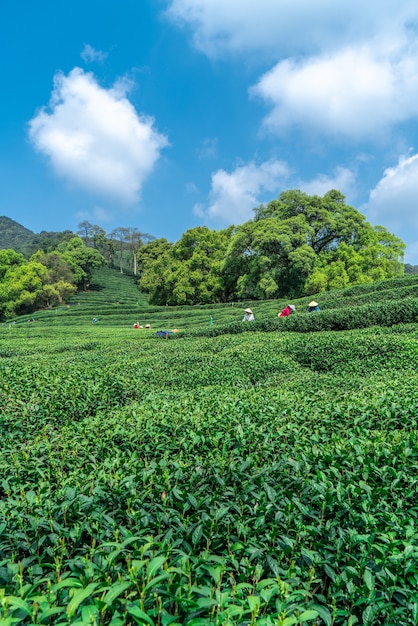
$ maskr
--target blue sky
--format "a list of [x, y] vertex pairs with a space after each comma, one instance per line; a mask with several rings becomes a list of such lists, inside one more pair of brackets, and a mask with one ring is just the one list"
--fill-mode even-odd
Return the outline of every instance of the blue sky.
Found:
[[407, 242], [406, 262], [418, 264], [418, 3], [414, 0], [314, 0], [126, 0], [18, 1], [0, 3], [0, 190], [0, 212], [34, 231], [73, 229], [84, 219], [101, 226], [108, 232], [119, 226], [133, 226], [152, 235], [176, 241], [187, 228], [203, 224], [215, 229], [243, 222], [252, 217], [252, 209], [291, 188], [321, 195], [333, 187], [345, 194], [347, 202], [365, 214], [370, 223], [383, 225]]

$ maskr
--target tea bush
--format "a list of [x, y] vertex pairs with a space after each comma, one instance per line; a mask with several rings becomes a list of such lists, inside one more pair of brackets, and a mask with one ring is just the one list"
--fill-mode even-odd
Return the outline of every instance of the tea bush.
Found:
[[[230, 332], [216, 335], [228, 326], [214, 323], [205, 336], [184, 335], [178, 341], [166, 341], [130, 327], [130, 303], [124, 316], [109, 316], [109, 324], [92, 325], [90, 316], [71, 315], [71, 310], [44, 312], [43, 322], [0, 327], [0, 423], [2, 431], [0, 458], [0, 625], [29, 624], [112, 624], [262, 626], [302, 624], [346, 626], [383, 624], [410, 625], [417, 624], [418, 474], [418, 326], [414, 321], [417, 303], [412, 297], [399, 315], [389, 302], [364, 305], [348, 312], [342, 308], [277, 320], [277, 303], [265, 303], [265, 318], [252, 324], [230, 323]], [[367, 311], [371, 320], [387, 319], [391, 324], [334, 332], [326, 324], [356, 326]], [[201, 320], [198, 311], [187, 310], [190, 319]], [[63, 323], [47, 323], [48, 316]]]

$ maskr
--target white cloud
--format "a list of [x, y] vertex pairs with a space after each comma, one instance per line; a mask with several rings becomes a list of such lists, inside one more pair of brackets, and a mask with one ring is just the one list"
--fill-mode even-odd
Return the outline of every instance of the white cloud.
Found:
[[108, 54], [94, 48], [86, 43], [80, 55], [83, 60], [87, 63], [98, 61], [99, 62], [103, 62], [107, 58]]
[[397, 49], [382, 53], [367, 46], [359, 48], [347, 48], [335, 54], [306, 59], [298, 62], [290, 60], [281, 61], [271, 70], [264, 74], [250, 92], [264, 99], [273, 108], [263, 122], [268, 130], [281, 133], [293, 126], [307, 126], [326, 134], [343, 136], [357, 140], [382, 133], [391, 125], [418, 116], [418, 57], [416, 49]]
[[386, 169], [382, 178], [371, 192], [367, 204], [361, 208], [367, 215], [371, 222], [381, 224], [403, 239], [407, 245], [406, 261], [412, 263], [418, 263], [418, 243], [417, 239], [418, 225], [418, 153], [413, 155], [401, 156], [396, 166]]
[[258, 165], [253, 162], [245, 165], [238, 166], [233, 172], [229, 173], [224, 170], [219, 170], [212, 174], [212, 186], [209, 198], [209, 205], [206, 209], [200, 205], [195, 205], [194, 212], [201, 217], [229, 224], [233, 223], [239, 224], [253, 217], [253, 209], [261, 203], [260, 197], [264, 192], [277, 193], [289, 174], [286, 164], [274, 158]]
[[120, 80], [115, 87], [107, 90], [99, 86], [93, 74], [84, 72], [79, 68], [75, 68], [66, 76], [60, 72], [55, 76], [54, 87], [48, 111], [44, 106], [29, 123], [29, 136], [36, 150], [46, 155], [56, 174], [79, 187], [99, 195], [112, 197], [129, 204], [138, 202], [142, 185], [153, 169], [162, 149], [168, 145], [167, 138], [154, 130], [154, 120], [137, 112], [126, 96], [129, 83]]
[[397, 165], [384, 171], [384, 175], [375, 187], [370, 193], [368, 202], [364, 207], [373, 221], [385, 224], [389, 223], [398, 229], [403, 228], [407, 230], [418, 228], [418, 154], [400, 157]]
[[302, 52], [312, 52], [374, 37], [376, 33], [393, 36], [399, 31], [408, 20], [417, 16], [416, 0], [385, 1], [382, 5], [381, 0], [338, 0], [316, 0], [256, 0], [169, 0], [167, 13], [168, 17], [179, 25], [187, 26], [192, 30], [194, 45], [211, 57], [227, 53], [239, 53], [247, 51], [269, 51], [275, 54], [298, 54]]
[[417, 40], [418, 6], [415, 0], [386, 1], [382, 4], [381, 0], [316, 0], [227, 0], [170, 0], [167, 14], [176, 24], [188, 26], [193, 34], [194, 45], [209, 56], [245, 54], [249, 63], [265, 58], [277, 63], [260, 78], [250, 92], [264, 100], [271, 109], [264, 121], [264, 128], [269, 132], [280, 134], [294, 127], [355, 141], [383, 135], [394, 125], [418, 116], [418, 49]]
[[342, 167], [337, 167], [333, 176], [320, 174], [314, 179], [310, 181], [300, 181], [296, 187], [309, 195], [318, 195], [322, 197], [324, 194], [333, 189], [341, 191], [346, 197], [354, 194], [355, 184], [355, 174], [350, 169]]

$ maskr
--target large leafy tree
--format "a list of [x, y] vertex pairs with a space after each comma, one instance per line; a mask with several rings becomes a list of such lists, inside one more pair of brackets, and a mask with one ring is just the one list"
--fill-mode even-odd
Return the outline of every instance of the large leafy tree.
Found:
[[5, 275], [12, 267], [24, 264], [26, 260], [23, 254], [19, 253], [12, 249], [2, 249], [0, 252], [0, 282], [4, 279]]
[[367, 236], [363, 238], [363, 247], [348, 246], [344, 241], [339, 246], [320, 255], [315, 270], [308, 278], [305, 285], [305, 292], [311, 294], [333, 289], [340, 288], [355, 284], [369, 283], [378, 280], [393, 277], [403, 273], [403, 257], [405, 245], [400, 239], [387, 231], [384, 227], [378, 226], [373, 227], [369, 225]]
[[255, 221], [267, 218], [275, 218], [283, 220], [299, 216], [306, 224], [309, 229], [309, 236], [307, 236], [306, 243], [311, 246], [316, 254], [336, 247], [340, 242], [344, 242], [355, 247], [361, 247], [369, 229], [369, 225], [363, 215], [352, 207], [346, 204], [344, 195], [336, 190], [331, 190], [322, 197], [317, 195], [310, 196], [299, 190], [292, 190], [281, 193], [278, 199], [272, 201], [267, 205], [255, 209]]
[[256, 208], [253, 219], [241, 225], [217, 232], [204, 227], [189, 229], [174, 246], [162, 239], [143, 246], [138, 256], [141, 288], [149, 293], [151, 302], [161, 304], [187, 304], [244, 299], [263, 299], [284, 296], [295, 297], [320, 291], [392, 277], [403, 273], [403, 256], [405, 247], [402, 241], [380, 226], [372, 226], [359, 211], [346, 204], [344, 194], [334, 189], [322, 196], [311, 196], [298, 190], [282, 192], [278, 199]]
[[[270, 261], [268, 267], [271, 276], [272, 268], [276, 265], [273, 278], [278, 287], [275, 295], [299, 295], [392, 277], [403, 272], [404, 243], [381, 226], [372, 226], [360, 212], [345, 203], [345, 197], [338, 190], [331, 190], [323, 196], [310, 196], [298, 190], [282, 192], [278, 199], [256, 209], [254, 223], [264, 223], [268, 228], [272, 220], [276, 220], [283, 226], [299, 218], [299, 234], [303, 236], [290, 251], [289, 246], [285, 246], [285, 255], [280, 258], [274, 251], [269, 257]], [[246, 278], [241, 278], [237, 281], [236, 296], [241, 297], [240, 285], [246, 283]], [[262, 285], [261, 280], [253, 291], [255, 297], [259, 297]], [[270, 292], [273, 293], [274, 283], [270, 280], [271, 286]], [[256, 246], [257, 253], [261, 255], [260, 248]]]
[[76, 284], [86, 289], [90, 282], [93, 269], [106, 264], [106, 259], [95, 249], [86, 246], [80, 237], [75, 236], [67, 242], [60, 244], [58, 251], [62, 253], [62, 257], [70, 266], [74, 273]]
[[148, 293], [150, 302], [156, 304], [167, 304], [172, 289], [172, 285], [169, 276], [171, 277], [172, 269], [168, 272], [168, 268], [173, 268], [173, 260], [170, 252], [174, 244], [170, 243], [164, 238], [160, 238], [152, 241], [141, 247], [138, 253], [138, 260], [139, 284], [142, 290]]
[[38, 304], [44, 306], [52, 306], [61, 303], [77, 291], [74, 272], [71, 266], [58, 251], [47, 253], [39, 251], [31, 257], [31, 261], [39, 262], [47, 268], [48, 272], [42, 294], [38, 300]]
[[298, 215], [282, 220], [272, 217], [248, 222], [237, 228], [232, 238], [222, 266], [222, 275], [227, 299], [256, 299], [273, 298], [282, 295], [294, 295], [300, 292], [309, 274], [315, 265], [316, 259], [315, 251], [305, 242], [312, 236], [312, 230], [303, 217]]
[[164, 240], [156, 240], [143, 247], [140, 254], [139, 265], [141, 270], [140, 287], [149, 293], [150, 302], [158, 304], [190, 304], [216, 302], [223, 299], [223, 284], [221, 276], [221, 268], [232, 230], [213, 231], [206, 227], [198, 227], [187, 230], [175, 245], [169, 244]]
[[52, 306], [62, 302], [77, 290], [77, 284], [85, 288], [88, 285], [92, 270], [107, 262], [97, 250], [93, 248], [86, 247], [82, 239], [78, 237], [73, 237], [69, 240], [62, 240], [57, 251], [49, 252], [38, 250], [28, 262], [23, 255], [12, 250], [0, 250], [0, 317], [4, 319], [17, 314], [30, 313], [40, 308]]
[[42, 298], [43, 288], [47, 281], [47, 276], [48, 272], [45, 266], [38, 262], [30, 261], [23, 264], [15, 264], [6, 272], [0, 285], [0, 312], [3, 317], [30, 312], [35, 309], [37, 304]]

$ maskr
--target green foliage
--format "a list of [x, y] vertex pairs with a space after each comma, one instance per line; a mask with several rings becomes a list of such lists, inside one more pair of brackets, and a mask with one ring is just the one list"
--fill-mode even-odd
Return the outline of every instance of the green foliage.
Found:
[[12, 250], [0, 250], [0, 317], [3, 319], [18, 315], [32, 312], [38, 309], [57, 305], [63, 302], [76, 292], [76, 285], [81, 284], [86, 287], [90, 278], [92, 270], [104, 264], [106, 260], [95, 250], [86, 248], [81, 239], [75, 237], [68, 241], [60, 244], [61, 251], [45, 252], [39, 251], [32, 256], [30, 261], [26, 261], [24, 256]]
[[0, 360], [0, 417], [4, 431], [0, 460], [0, 556], [1, 618], [12, 623], [170, 624], [257, 625], [389, 623], [413, 626], [418, 548], [416, 485], [418, 407], [416, 325], [396, 333], [388, 329], [307, 335], [253, 332], [232, 336], [161, 341], [123, 329], [90, 326], [39, 327], [35, 325], [3, 327], [0, 349], [9, 353]]
[[281, 193], [278, 199], [256, 209], [254, 219], [236, 227], [217, 232], [203, 227], [188, 230], [174, 246], [162, 240], [144, 247], [139, 254], [140, 287], [149, 294], [150, 303], [178, 305], [246, 300], [260, 300], [284, 297], [293, 298], [393, 277], [403, 273], [403, 259], [405, 244], [381, 226], [372, 227], [356, 209], [345, 204], [345, 197], [334, 189], [322, 196], [311, 196], [296, 190]]
[[[276, 318], [281, 302], [265, 300], [254, 307], [257, 322], [242, 324], [241, 309], [226, 305], [191, 307], [150, 307], [138, 292], [133, 280], [103, 266], [93, 273], [92, 291], [74, 295], [70, 307], [41, 312], [35, 322], [0, 325], [0, 422], [3, 434], [0, 458], [0, 621], [5, 624], [165, 624], [233, 626], [394, 624], [414, 626], [417, 616], [418, 514], [416, 504], [418, 449], [418, 371], [417, 277], [405, 276], [321, 295], [321, 313], [304, 314], [309, 297], [296, 302], [297, 313], [287, 319]], [[133, 330], [131, 320], [140, 317], [158, 328], [160, 323], [190, 328], [207, 326], [209, 337], [183, 336], [177, 341], [158, 340], [152, 332]], [[342, 328], [354, 328], [360, 319], [372, 324], [383, 311], [391, 324], [337, 332], [297, 332], [339, 323]], [[217, 331], [236, 318], [227, 335], [215, 336]], [[209, 328], [208, 312], [215, 317]]]
[[185, 304], [208, 303], [221, 300], [223, 296], [223, 288], [220, 272], [221, 267], [230, 235], [231, 229], [220, 231], [212, 231], [206, 227], [196, 227], [185, 232], [180, 240], [174, 245], [167, 244], [164, 239], [151, 242], [142, 248], [139, 254], [139, 264], [141, 275], [139, 283], [140, 287], [149, 294], [149, 303], [162, 304]]
[[70, 266], [74, 273], [75, 281], [77, 285], [81, 285], [85, 289], [90, 283], [92, 272], [94, 269], [106, 264], [106, 260], [96, 249], [87, 247], [79, 237], [73, 237], [67, 242], [60, 244], [58, 251], [62, 253], [62, 257]]
[[310, 196], [298, 190], [290, 190], [280, 194], [278, 200], [274, 200], [267, 205], [255, 209], [255, 219], [257, 220], [274, 217], [283, 220], [300, 218], [308, 230], [308, 236], [307, 243], [312, 247], [316, 254], [333, 249], [341, 242], [356, 246], [361, 245], [363, 238], [367, 238], [370, 227], [365, 220], [364, 216], [355, 209], [345, 204], [345, 198], [341, 192], [334, 190], [327, 192], [322, 198], [316, 195]]
[[0, 280], [3, 281], [6, 274], [10, 269], [25, 263], [25, 257], [21, 254], [14, 251], [15, 250], [0, 250]]
[[0, 284], [0, 317], [9, 317], [15, 314], [20, 314], [30, 312], [34, 310], [42, 297], [44, 285], [47, 281], [47, 270], [44, 265], [35, 261], [21, 263], [11, 264], [8, 270], [4, 273], [3, 278]]
[[55, 252], [59, 245], [70, 240], [74, 235], [73, 231], [68, 230], [56, 232], [54, 231], [42, 231], [38, 234], [33, 236], [28, 252], [33, 255], [39, 250], [44, 253], [50, 253]]

